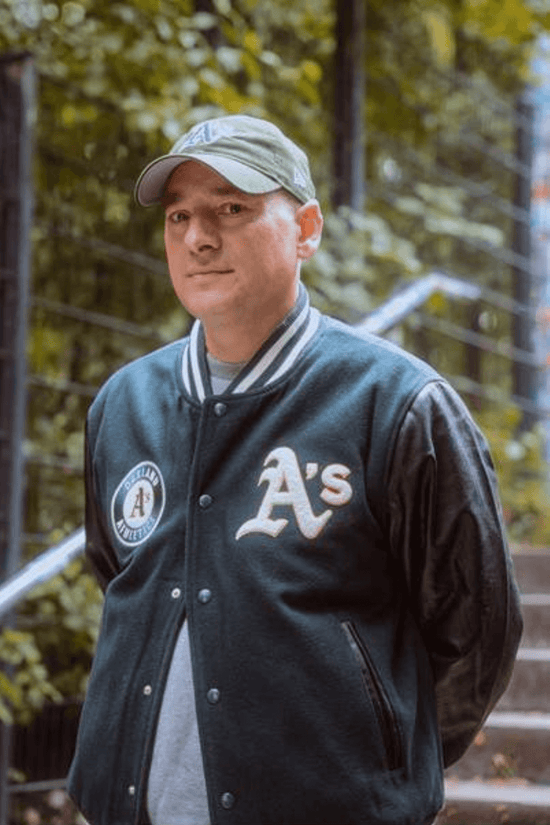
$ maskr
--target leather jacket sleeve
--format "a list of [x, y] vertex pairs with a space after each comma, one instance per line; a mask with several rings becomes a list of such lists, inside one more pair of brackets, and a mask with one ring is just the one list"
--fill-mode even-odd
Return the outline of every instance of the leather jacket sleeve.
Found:
[[463, 754], [508, 684], [522, 630], [519, 597], [506, 540], [494, 469], [485, 441], [458, 395], [444, 382], [432, 382], [422, 390], [407, 413], [398, 436], [389, 476], [389, 528], [392, 551], [403, 570], [409, 602], [432, 662], [445, 767], [453, 763]]

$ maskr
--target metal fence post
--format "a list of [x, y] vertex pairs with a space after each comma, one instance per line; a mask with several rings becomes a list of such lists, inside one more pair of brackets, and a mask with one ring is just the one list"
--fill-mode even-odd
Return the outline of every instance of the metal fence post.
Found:
[[365, 199], [365, 148], [366, 144], [364, 120], [366, 79], [364, 64], [366, 14], [363, 0], [339, 0], [336, 4], [336, 38], [334, 116], [334, 187], [332, 202], [334, 207], [346, 205], [357, 211], [363, 211]]
[[[515, 301], [531, 311], [527, 314], [514, 314], [512, 321], [512, 339], [514, 347], [535, 354], [534, 336], [536, 321], [535, 287], [531, 259], [531, 227], [530, 223], [531, 185], [533, 157], [533, 127], [534, 115], [533, 106], [526, 94], [518, 98], [515, 109], [516, 121], [516, 158], [518, 163], [514, 196], [514, 205], [521, 214], [513, 222], [512, 248], [517, 257], [518, 262], [512, 269], [512, 295]], [[532, 402], [536, 402], [538, 375], [535, 367], [514, 360], [512, 372], [515, 395]], [[519, 429], [529, 430], [538, 419], [532, 414], [524, 413]]]
[[[30, 270], [30, 232], [33, 202], [32, 167], [32, 135], [35, 112], [35, 70], [32, 57], [26, 54], [0, 56], [0, 578], [8, 577], [18, 569], [21, 554], [23, 467], [22, 445], [25, 422], [26, 392], [26, 349]], [[0, 825], [7, 825], [9, 802], [7, 787], [10, 753], [11, 729], [3, 724], [0, 728]]]

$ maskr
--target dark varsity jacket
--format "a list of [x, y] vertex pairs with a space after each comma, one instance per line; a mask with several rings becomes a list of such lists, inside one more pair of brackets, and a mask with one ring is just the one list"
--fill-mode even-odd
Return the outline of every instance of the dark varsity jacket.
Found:
[[123, 368], [107, 382], [90, 408], [87, 424], [86, 489], [87, 553], [105, 593], [102, 625], [69, 780], [69, 791], [91, 825], [147, 825], [146, 789], [158, 715], [173, 648], [184, 618], [188, 620], [198, 723], [212, 825], [418, 825], [431, 822], [442, 803], [442, 768], [462, 755], [507, 684], [521, 631], [517, 592], [504, 539], [493, 468], [485, 442], [456, 394], [430, 367], [375, 336], [359, 337], [349, 328], [310, 309], [304, 289], [296, 308], [221, 396], [211, 395], [201, 324], [196, 323], [190, 335]]

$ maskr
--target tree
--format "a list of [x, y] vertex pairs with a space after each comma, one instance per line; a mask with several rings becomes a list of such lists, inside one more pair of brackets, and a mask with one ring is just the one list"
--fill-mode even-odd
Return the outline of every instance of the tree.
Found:
[[[364, 66], [367, 81], [364, 101], [367, 197], [364, 210], [331, 209], [333, 136], [335, 131], [334, 71], [338, 6], [330, 0], [196, 0], [66, 0], [0, 0], [0, 49], [33, 52], [41, 75], [37, 137], [32, 326], [28, 354], [32, 377], [27, 434], [27, 549], [30, 556], [82, 523], [82, 473], [83, 416], [96, 387], [119, 365], [185, 332], [189, 320], [174, 298], [165, 271], [160, 221], [154, 210], [138, 210], [132, 202], [133, 182], [146, 161], [167, 149], [180, 133], [202, 118], [238, 111], [271, 118], [308, 151], [327, 221], [323, 247], [303, 272], [318, 307], [349, 321], [359, 320], [400, 284], [442, 267], [496, 289], [509, 284], [511, 266], [506, 258], [512, 173], [494, 165], [495, 158], [513, 150], [514, 131], [509, 108], [526, 79], [530, 44], [549, 20], [526, 2], [375, 0], [366, 3]], [[15, 635], [1, 636], [0, 658], [17, 665], [16, 675], [0, 681], [4, 718], [10, 710], [23, 719], [45, 699], [82, 692], [95, 638], [100, 596], [81, 561], [37, 592], [24, 605]], [[416, 318], [402, 329], [403, 342], [451, 374], [463, 371], [463, 349], [449, 345], [439, 329], [423, 328]], [[516, 442], [510, 428], [498, 433], [525, 451], [520, 459], [499, 453], [503, 478], [508, 478], [518, 534], [542, 535], [535, 519], [522, 519], [525, 502], [516, 510], [523, 471], [535, 466], [536, 446]], [[509, 334], [508, 314], [482, 308], [482, 326], [498, 346]], [[431, 322], [469, 324], [466, 307], [453, 308], [439, 297], [430, 304]], [[485, 381], [507, 389], [510, 369], [497, 359], [483, 365]], [[473, 139], [483, 144], [483, 153], [472, 147]]]

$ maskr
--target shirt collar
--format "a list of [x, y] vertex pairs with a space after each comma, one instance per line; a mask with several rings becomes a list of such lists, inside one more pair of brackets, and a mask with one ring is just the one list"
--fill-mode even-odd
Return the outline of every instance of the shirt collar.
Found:
[[[245, 365], [225, 390], [224, 394], [240, 394], [267, 386], [277, 380], [289, 371], [317, 330], [321, 314], [310, 307], [309, 298], [305, 287], [300, 282], [298, 299], [292, 309], [255, 354]], [[184, 385], [188, 394], [201, 404], [212, 392], [206, 356], [204, 330], [201, 322], [197, 320], [193, 325], [183, 356], [182, 371]]]

